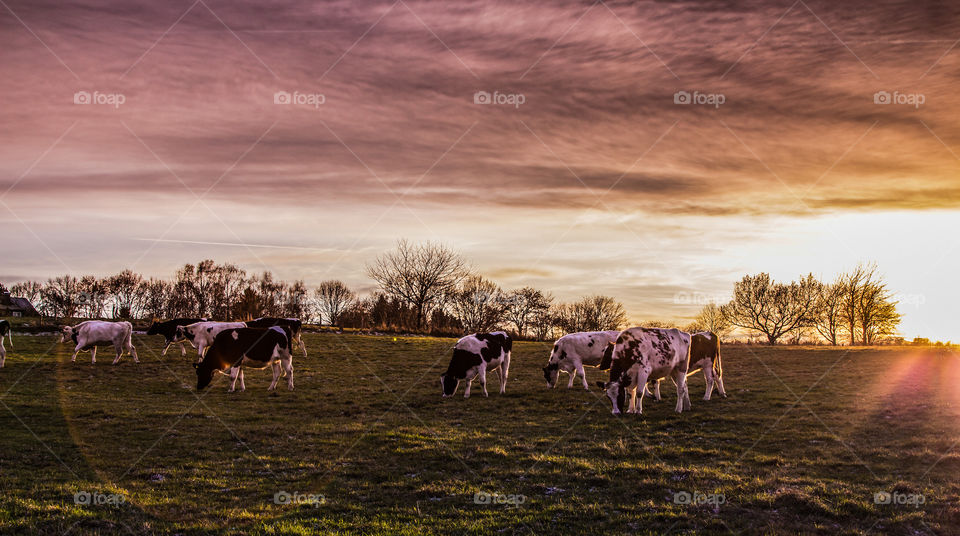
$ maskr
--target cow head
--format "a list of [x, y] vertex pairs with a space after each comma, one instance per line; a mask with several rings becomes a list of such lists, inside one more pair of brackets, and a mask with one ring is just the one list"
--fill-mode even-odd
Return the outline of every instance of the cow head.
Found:
[[454, 395], [459, 384], [459, 380], [453, 376], [446, 374], [440, 376], [440, 381], [442, 389], [442, 395], [444, 398], [449, 397]]
[[201, 391], [212, 383], [213, 376], [215, 371], [213, 367], [208, 364], [206, 360], [198, 364], [196, 363], [192, 364], [196, 370], [197, 376], [197, 390]]
[[605, 390], [607, 396], [610, 400], [612, 404], [612, 413], [615, 415], [620, 415], [624, 408], [625, 397], [626, 393], [626, 388], [622, 385], [620, 380], [612, 380], [607, 382], [597, 381], [596, 384], [599, 388]]
[[546, 380], [548, 387], [552, 388], [556, 386], [558, 375], [559, 364], [555, 362], [550, 362], [547, 366], [543, 367], [543, 371], [544, 379]]
[[74, 338], [74, 328], [70, 326], [64, 326], [61, 331], [61, 343], [64, 343]]
[[148, 329], [146, 333], [148, 335], [154, 335], [159, 334], [159, 327], [160, 329], [159, 323], [155, 320], [154, 320], [151, 325]]

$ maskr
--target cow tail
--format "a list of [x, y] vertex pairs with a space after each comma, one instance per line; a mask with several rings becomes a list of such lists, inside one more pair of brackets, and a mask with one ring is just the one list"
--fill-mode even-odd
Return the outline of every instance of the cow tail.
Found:
[[13, 333], [12, 325], [8, 331], [7, 336], [12, 350], [13, 347], [14, 349], [14, 346], [12, 340], [12, 331]]

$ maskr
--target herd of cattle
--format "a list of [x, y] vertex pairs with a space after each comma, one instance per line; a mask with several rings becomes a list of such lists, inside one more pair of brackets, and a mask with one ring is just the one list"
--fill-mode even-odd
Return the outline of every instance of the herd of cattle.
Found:
[[[702, 369], [706, 382], [705, 400], [710, 400], [714, 387], [725, 398], [719, 340], [712, 332], [688, 333], [675, 329], [633, 327], [623, 331], [600, 331], [567, 334], [556, 341], [543, 374], [549, 387], [556, 387], [561, 370], [569, 375], [568, 388], [572, 387], [578, 374], [585, 389], [589, 389], [584, 367], [588, 366], [610, 371], [608, 382], [596, 382], [611, 401], [614, 414], [641, 412], [644, 392], [660, 401], [659, 381], [670, 377], [677, 387], [677, 412], [691, 409], [686, 377]], [[244, 322], [219, 322], [201, 318], [181, 318], [153, 323], [145, 333], [164, 336], [163, 356], [172, 344], [178, 343], [185, 357], [187, 343], [197, 349], [199, 359], [195, 365], [198, 391], [208, 387], [216, 373], [230, 374], [229, 392], [235, 391], [238, 379], [241, 391], [245, 390], [243, 368], [272, 369], [273, 379], [268, 390], [274, 390], [280, 378], [287, 376], [287, 388], [293, 391], [292, 347], [297, 345], [305, 358], [307, 354], [302, 338], [302, 323], [299, 319], [266, 317]], [[472, 382], [477, 379], [486, 397], [487, 372], [497, 372], [501, 394], [505, 392], [512, 350], [512, 339], [506, 332], [469, 334], [456, 342], [447, 371], [441, 377], [442, 397], [453, 396], [462, 380], [466, 382], [465, 397], [469, 397]], [[98, 346], [113, 346], [116, 354], [113, 364], [117, 364], [124, 353], [129, 353], [138, 364], [137, 350], [132, 342], [133, 325], [129, 322], [91, 320], [62, 328], [61, 342], [71, 341], [76, 345], [70, 362], [75, 362], [78, 352], [89, 350], [94, 364]], [[13, 348], [11, 328], [8, 321], [0, 319], [0, 369], [4, 364], [6, 353], [3, 343], [5, 335]], [[625, 408], [627, 393], [631, 398]]]

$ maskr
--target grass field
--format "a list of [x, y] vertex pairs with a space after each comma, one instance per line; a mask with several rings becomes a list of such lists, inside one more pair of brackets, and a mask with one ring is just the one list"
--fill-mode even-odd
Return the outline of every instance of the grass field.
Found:
[[[294, 360], [296, 390], [268, 394], [269, 371], [249, 371], [246, 393], [227, 393], [225, 376], [197, 396], [191, 357], [159, 356], [160, 338], [135, 337], [142, 364], [127, 357], [113, 367], [111, 352], [103, 349], [95, 366], [84, 353], [71, 365], [70, 348], [51, 337], [16, 337], [0, 376], [0, 534], [313, 534], [320, 533], [409, 534], [695, 533], [960, 534], [960, 418], [960, 362], [956, 355], [928, 350], [725, 347], [724, 376], [729, 398], [703, 402], [703, 376], [691, 377], [692, 412], [674, 414], [675, 390], [664, 383], [664, 401], [645, 401], [643, 416], [614, 417], [599, 390], [565, 389], [547, 390], [541, 372], [550, 344], [516, 343], [506, 396], [498, 396], [496, 378], [488, 386], [491, 395], [441, 399], [438, 378], [448, 364], [452, 339], [305, 334], [310, 356]], [[891, 502], [923, 504], [876, 504], [876, 493], [891, 493]], [[602, 373], [588, 369], [591, 386]]]

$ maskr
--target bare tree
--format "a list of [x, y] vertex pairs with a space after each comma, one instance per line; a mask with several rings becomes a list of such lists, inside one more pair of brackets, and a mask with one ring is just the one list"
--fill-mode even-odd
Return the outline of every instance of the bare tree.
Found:
[[869, 277], [869, 273], [872, 268], [863, 264], [858, 264], [851, 272], [841, 275], [840, 279], [838, 283], [841, 287], [842, 293], [841, 318], [845, 324], [849, 339], [850, 345], [854, 345], [856, 341], [856, 331], [858, 312], [858, 305], [863, 287], [864, 283]]
[[159, 319], [164, 318], [166, 311], [170, 293], [172, 288], [172, 284], [164, 280], [160, 279], [151, 278], [148, 280], [141, 281], [138, 291], [141, 297], [141, 301], [142, 313], [145, 318]]
[[782, 336], [810, 323], [810, 318], [819, 291], [820, 283], [810, 274], [799, 281], [786, 284], [774, 282], [766, 272], [753, 276], [748, 275], [735, 284], [732, 301], [721, 308], [722, 313], [732, 325], [760, 332], [766, 336], [769, 344], [774, 345]]
[[439, 304], [466, 276], [465, 262], [459, 254], [442, 245], [433, 243], [414, 244], [406, 240], [399, 240], [395, 250], [386, 253], [377, 258], [374, 263], [366, 267], [366, 273], [377, 282], [380, 287], [386, 294], [399, 299], [414, 309], [417, 329], [422, 329], [426, 318], [431, 309]]
[[131, 318], [138, 314], [138, 303], [140, 296], [138, 291], [143, 279], [141, 275], [130, 270], [126, 269], [120, 273], [111, 277], [106, 280], [106, 287], [112, 296], [113, 300], [113, 318]]
[[343, 282], [339, 280], [329, 280], [323, 282], [314, 290], [314, 294], [320, 314], [322, 323], [325, 318], [331, 326], [336, 326], [340, 320], [341, 316], [350, 308], [357, 299], [357, 295]]
[[708, 303], [702, 307], [695, 319], [694, 323], [702, 330], [713, 332], [721, 339], [728, 335], [732, 329], [731, 323], [722, 312], [721, 307], [714, 303]]
[[47, 309], [47, 315], [66, 318], [75, 316], [81, 297], [81, 290], [77, 278], [67, 275], [49, 279], [43, 290], [43, 301]]
[[499, 286], [479, 275], [470, 275], [456, 288], [448, 293], [447, 300], [453, 315], [461, 324], [465, 333], [473, 333], [490, 331], [502, 322], [506, 308], [504, 295]]
[[549, 312], [554, 296], [529, 286], [511, 291], [505, 298], [507, 307], [506, 312], [506, 317], [516, 328], [518, 336], [522, 338], [526, 335], [528, 325], [535, 319]]
[[843, 328], [843, 317], [845, 286], [842, 276], [835, 283], [822, 285], [818, 294], [814, 309], [812, 314], [813, 326], [826, 341], [832, 345], [837, 345]]
[[879, 337], [894, 333], [902, 316], [896, 311], [896, 305], [880, 276], [874, 270], [869, 276], [859, 293], [858, 316], [861, 344], [866, 345], [874, 344]]

